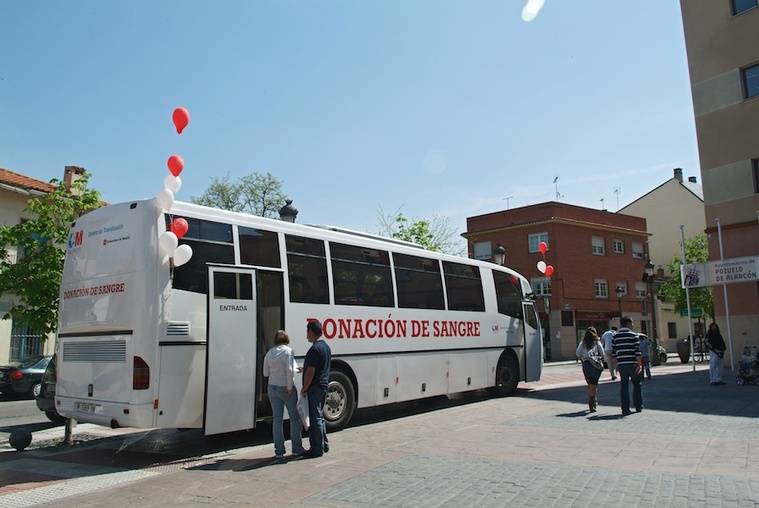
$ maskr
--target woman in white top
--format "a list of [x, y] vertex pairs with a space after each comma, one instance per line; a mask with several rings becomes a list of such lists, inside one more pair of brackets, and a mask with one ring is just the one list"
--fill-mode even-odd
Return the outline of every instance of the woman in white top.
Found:
[[583, 339], [577, 347], [576, 354], [577, 358], [582, 361], [583, 372], [587, 385], [589, 412], [595, 412], [597, 408], [597, 387], [600, 376], [603, 370], [604, 349], [594, 327], [589, 327], [586, 331]]
[[285, 453], [283, 423], [284, 409], [286, 405], [290, 419], [290, 433], [293, 455], [298, 456], [304, 453], [301, 437], [301, 423], [297, 407], [298, 396], [297, 391], [294, 387], [294, 377], [296, 370], [294, 355], [289, 345], [290, 341], [288, 334], [280, 329], [275, 335], [274, 341], [275, 347], [268, 351], [263, 361], [263, 375], [268, 378], [268, 397], [273, 411], [273, 434], [276, 458], [283, 458]]

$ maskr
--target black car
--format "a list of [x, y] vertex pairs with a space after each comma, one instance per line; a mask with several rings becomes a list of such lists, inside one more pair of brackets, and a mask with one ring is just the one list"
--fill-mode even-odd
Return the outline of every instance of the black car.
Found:
[[50, 356], [33, 356], [13, 365], [0, 367], [0, 391], [4, 396], [17, 395], [26, 395], [32, 398], [36, 397], [40, 392], [43, 375], [52, 357]]
[[40, 392], [36, 397], [36, 403], [38, 408], [45, 413], [47, 417], [51, 422], [61, 424], [65, 422], [65, 418], [59, 415], [55, 406], [55, 394], [57, 378], [56, 363], [56, 356], [54, 355], [48, 364], [43, 377]]

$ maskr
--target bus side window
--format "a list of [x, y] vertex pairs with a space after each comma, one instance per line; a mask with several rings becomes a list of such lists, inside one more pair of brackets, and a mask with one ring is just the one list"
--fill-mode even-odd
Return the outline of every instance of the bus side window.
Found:
[[436, 309], [443, 310], [444, 306], [443, 289], [439, 261], [437, 260], [403, 254], [393, 253], [393, 258], [395, 270], [398, 296], [398, 306], [402, 308]]
[[281, 267], [278, 235], [274, 232], [239, 226], [238, 231], [240, 247], [241, 264], [277, 268]]
[[329, 304], [326, 257], [324, 241], [292, 235], [285, 235], [288, 269], [288, 276], [291, 302], [302, 303], [316, 303]]
[[228, 245], [191, 240], [182, 239], [179, 243], [189, 245], [193, 251], [193, 257], [184, 265], [174, 268], [172, 288], [204, 294], [208, 294], [208, 276], [206, 263], [213, 263], [234, 264], [234, 248], [232, 244]]
[[228, 224], [205, 220], [186, 216], [165, 214], [165, 220], [168, 231], [172, 219], [182, 217], [187, 221], [189, 228], [184, 238], [189, 239], [228, 243], [233, 243], [232, 226]]
[[388, 307], [395, 307], [395, 300], [393, 290], [389, 258], [389, 253], [385, 251], [330, 242], [330, 248], [334, 289], [335, 305], [354, 305]]
[[483, 291], [479, 267], [465, 264], [448, 262], [444, 261], [443, 266], [444, 271], [449, 310], [474, 311], [484, 312], [485, 308]]
[[522, 293], [519, 279], [502, 272], [497, 271], [493, 271], [498, 309], [499, 313], [519, 319], [523, 319], [522, 310]]

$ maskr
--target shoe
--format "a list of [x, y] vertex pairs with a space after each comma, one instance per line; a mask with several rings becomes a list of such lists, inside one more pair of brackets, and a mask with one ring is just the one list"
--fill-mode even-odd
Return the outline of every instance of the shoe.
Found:
[[727, 384], [723, 381], [719, 381], [715, 384], [720, 385], [724, 385]]
[[305, 458], [315, 458], [322, 457], [323, 454], [317, 454], [311, 450], [310, 449], [306, 451], [301, 455], [301, 456]]
[[632, 412], [628, 410], [626, 411], [623, 410], [621, 414], [623, 415], [621, 416], [628, 416], [632, 414]]
[[324, 447], [324, 453], [328, 453], [330, 449], [329, 445], [325, 444]]
[[618, 377], [614, 376], [612, 377], [611, 378], [612, 382], [613, 381], [617, 379], [617, 378]]
[[283, 460], [284, 458], [284, 454], [275, 454], [275, 460]]
[[710, 382], [710, 385], [715, 386], [719, 385], [718, 384], [717, 382]]
[[643, 408], [641, 407], [636, 407], [635, 409], [636, 413], [641, 413], [643, 410]]
[[294, 457], [300, 457], [304, 455], [305, 454], [305, 450], [302, 450], [298, 452], [293, 452], [292, 455]]

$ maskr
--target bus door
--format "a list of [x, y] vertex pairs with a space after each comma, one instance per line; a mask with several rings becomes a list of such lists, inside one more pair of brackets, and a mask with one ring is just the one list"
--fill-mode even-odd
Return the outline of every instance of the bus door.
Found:
[[530, 302], [523, 302], [524, 324], [524, 359], [525, 381], [535, 381], [540, 379], [542, 369], [543, 357], [543, 349], [540, 326], [535, 308], [534, 303]]
[[256, 342], [257, 320], [255, 270], [231, 267], [208, 266], [208, 326], [206, 384], [204, 418], [204, 435], [211, 435], [253, 428], [255, 424], [255, 402], [257, 346]]

